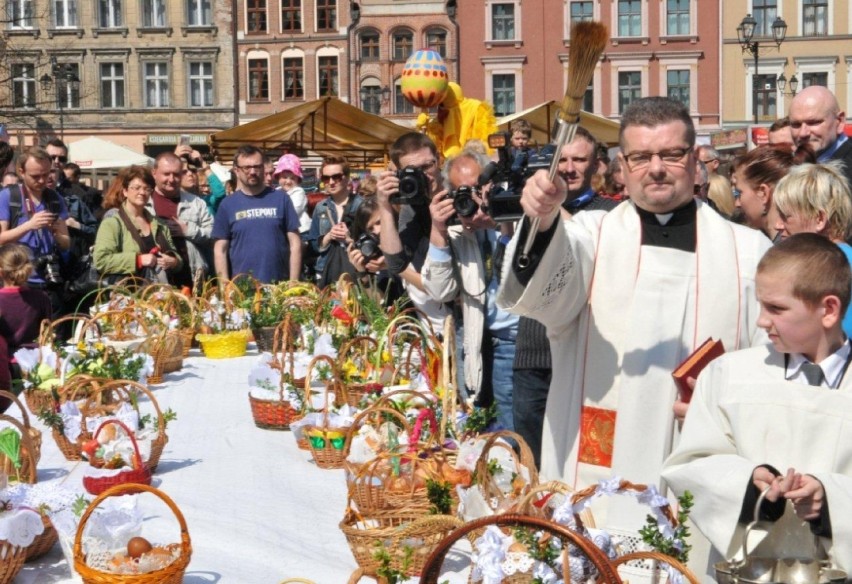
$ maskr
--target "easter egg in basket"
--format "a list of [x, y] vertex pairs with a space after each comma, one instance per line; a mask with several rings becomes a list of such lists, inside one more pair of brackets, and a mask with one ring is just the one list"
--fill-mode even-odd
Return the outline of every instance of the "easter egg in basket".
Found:
[[448, 74], [446, 65], [440, 54], [431, 50], [418, 50], [408, 58], [404, 66], [401, 81], [401, 90], [406, 99], [417, 107], [426, 108], [435, 107], [443, 101], [448, 85]]

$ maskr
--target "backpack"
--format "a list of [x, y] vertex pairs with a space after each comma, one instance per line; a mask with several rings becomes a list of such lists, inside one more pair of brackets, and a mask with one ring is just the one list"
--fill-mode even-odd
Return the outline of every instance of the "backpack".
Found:
[[[19, 185], [15, 184], [7, 187], [10, 191], [9, 206], [10, 211], [9, 224], [10, 229], [17, 227], [17, 222], [22, 214], [23, 202], [23, 195]], [[61, 204], [58, 199], [58, 194], [49, 189], [45, 189], [43, 197], [44, 208], [49, 210], [54, 202], [58, 207]]]

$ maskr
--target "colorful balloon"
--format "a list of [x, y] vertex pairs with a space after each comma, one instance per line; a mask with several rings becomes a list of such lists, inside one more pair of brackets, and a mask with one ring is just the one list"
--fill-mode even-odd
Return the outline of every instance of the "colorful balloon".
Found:
[[437, 52], [430, 50], [417, 50], [405, 63], [401, 80], [401, 89], [405, 98], [415, 106], [423, 108], [429, 108], [437, 106], [444, 98], [448, 85], [448, 74], [446, 65], [442, 58]]

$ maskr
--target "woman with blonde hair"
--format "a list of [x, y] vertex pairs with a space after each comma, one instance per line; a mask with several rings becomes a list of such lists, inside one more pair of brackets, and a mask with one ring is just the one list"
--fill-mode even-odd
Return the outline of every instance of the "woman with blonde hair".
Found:
[[[852, 266], [852, 247], [847, 242], [852, 232], [852, 196], [840, 161], [830, 161], [822, 164], [805, 164], [792, 168], [786, 176], [776, 185], [774, 200], [778, 214], [777, 228], [782, 238], [799, 233], [815, 233], [824, 236], [839, 246]], [[848, 337], [852, 337], [852, 310], [848, 310], [843, 321], [843, 329]]]
[[718, 211], [728, 218], [732, 216], [735, 210], [735, 201], [731, 184], [727, 178], [718, 174], [712, 174], [709, 178], [709, 185], [707, 198], [714, 203]]

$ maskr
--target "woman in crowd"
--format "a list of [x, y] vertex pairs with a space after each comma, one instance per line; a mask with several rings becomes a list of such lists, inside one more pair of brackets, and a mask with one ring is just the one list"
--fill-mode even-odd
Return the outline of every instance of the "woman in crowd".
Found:
[[736, 204], [733, 193], [730, 181], [724, 176], [717, 174], [712, 174], [709, 178], [709, 184], [707, 198], [714, 203], [718, 211], [728, 218], [732, 217], [734, 213]]
[[155, 187], [155, 181], [149, 169], [141, 166], [131, 166], [122, 178], [120, 191], [113, 195], [114, 201], [109, 198], [112, 192], [108, 193], [105, 205], [118, 204], [114, 213], [104, 219], [98, 231], [94, 248], [95, 267], [103, 277], [119, 278], [127, 276], [136, 276], [148, 281], [167, 282], [165, 271], [180, 269], [181, 261], [175, 250], [168, 227], [161, 223], [147, 211], [145, 207]]
[[[852, 266], [852, 247], [846, 243], [852, 233], [852, 195], [846, 181], [841, 162], [832, 161], [821, 164], [802, 164], [790, 170], [786, 177], [780, 180], [775, 190], [775, 202], [778, 217], [776, 227], [781, 238], [804, 232], [820, 234], [824, 236], [839, 246]], [[844, 318], [843, 328], [848, 338], [852, 336], [852, 310], [848, 310]]]
[[778, 218], [777, 208], [773, 201], [773, 197], [776, 185], [789, 171], [794, 166], [803, 162], [815, 162], [813, 150], [801, 148], [794, 154], [787, 145], [764, 145], [756, 148], [735, 160], [732, 182], [735, 189], [736, 205], [741, 211], [746, 225], [762, 231], [774, 242], [778, 240], [779, 234], [777, 230]]
[[[402, 287], [400, 282], [388, 274], [385, 259], [379, 247], [381, 226], [381, 214], [376, 197], [366, 197], [356, 211], [351, 232], [353, 241], [348, 248], [348, 257], [355, 269], [358, 276], [368, 276], [375, 277], [374, 281], [378, 290], [387, 300], [388, 306], [396, 301], [402, 294]], [[404, 272], [401, 277], [406, 277]]]

